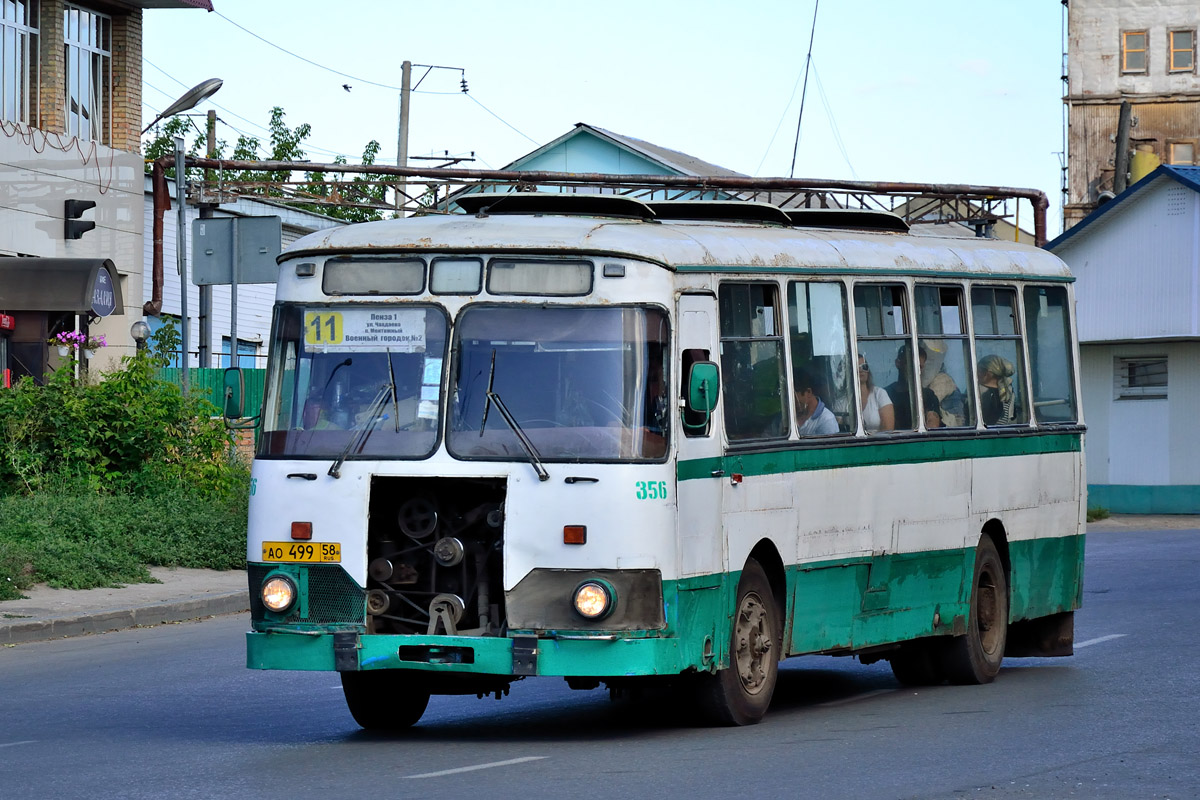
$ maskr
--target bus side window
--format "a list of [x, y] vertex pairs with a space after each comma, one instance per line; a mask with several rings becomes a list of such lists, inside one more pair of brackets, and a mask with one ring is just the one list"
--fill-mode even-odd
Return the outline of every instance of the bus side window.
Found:
[[786, 437], [789, 429], [784, 415], [786, 383], [784, 379], [784, 351], [778, 304], [778, 288], [775, 283], [723, 283], [718, 293], [720, 326], [722, 389], [726, 432], [730, 441], [767, 439]]
[[856, 370], [864, 430], [868, 433], [891, 430], [914, 430], [920, 417], [912, 412], [919, 406], [910, 399], [914, 397], [914, 364], [911, 353], [906, 290], [902, 284], [858, 284], [853, 291], [857, 333], [858, 359]]
[[979, 413], [985, 426], [1028, 423], [1029, 417], [1025, 395], [1024, 368], [1020, 330], [1017, 315], [1016, 290], [1006, 287], [975, 286], [971, 292], [972, 312], [977, 360], [976, 365], [977, 382], [980, 394]]
[[972, 373], [961, 286], [918, 285], [914, 293], [917, 322], [919, 375], [922, 387], [921, 397], [926, 427], [930, 429], [941, 427], [974, 427]]
[[1025, 289], [1025, 315], [1029, 344], [1030, 363], [1033, 388], [1033, 403], [1036, 420], [1040, 423], [1074, 422], [1078, 420], [1071, 355], [1069, 307], [1066, 288], [1061, 286], [1032, 286]]
[[850, 367], [850, 351], [845, 288], [842, 283], [791, 281], [788, 286], [788, 312], [791, 353], [791, 370], [794, 388], [803, 377], [813, 383], [816, 394], [837, 420], [839, 432], [852, 432], [856, 429], [857, 417], [852, 386], [853, 371]]

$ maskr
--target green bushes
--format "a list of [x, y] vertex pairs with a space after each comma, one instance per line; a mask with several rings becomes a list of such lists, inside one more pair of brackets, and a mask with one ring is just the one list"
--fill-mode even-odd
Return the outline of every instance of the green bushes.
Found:
[[229, 569], [244, 566], [248, 471], [232, 458], [232, 438], [208, 400], [183, 396], [178, 387], [154, 377], [178, 335], [168, 326], [156, 333], [154, 349], [124, 360], [123, 367], [95, 383], [77, 382], [70, 364], [59, 369], [41, 387], [26, 379], [0, 394], [0, 599], [10, 599], [36, 581], [74, 589], [150, 580], [147, 564]]

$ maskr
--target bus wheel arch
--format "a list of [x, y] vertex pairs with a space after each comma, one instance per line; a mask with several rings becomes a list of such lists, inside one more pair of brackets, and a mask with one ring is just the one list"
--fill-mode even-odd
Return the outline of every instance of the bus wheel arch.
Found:
[[[966, 630], [963, 635], [955, 636], [946, 643], [941, 664], [942, 671], [952, 684], [984, 684], [994, 680], [1002, 662], [1006, 642], [1009, 609], [1008, 570], [1001, 557], [1001, 551], [992, 533], [986, 528], [976, 547], [970, 587], [969, 609]], [[1004, 542], [1003, 531], [999, 529], [1000, 539]]]
[[[729, 666], [714, 673], [700, 675], [698, 699], [706, 717], [717, 724], [736, 726], [755, 724], [761, 720], [769, 707], [776, 683], [783, 642], [783, 610], [777, 593], [781, 590], [769, 579], [769, 571], [751, 554], [742, 570], [732, 611], [729, 648]], [[778, 558], [772, 547], [761, 552], [769, 561], [771, 552]], [[781, 576], [783, 567], [780, 560], [773, 569]]]

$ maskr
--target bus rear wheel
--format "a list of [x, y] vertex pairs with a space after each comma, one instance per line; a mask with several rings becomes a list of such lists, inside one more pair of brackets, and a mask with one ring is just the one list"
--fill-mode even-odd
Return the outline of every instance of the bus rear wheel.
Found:
[[984, 535], [977, 546], [967, 629], [966, 634], [947, 641], [941, 668], [952, 684], [983, 684], [993, 681], [1001, 666], [1006, 642], [1009, 605], [1007, 581], [999, 554], [990, 536]]
[[341, 672], [342, 687], [348, 709], [355, 720], [362, 728], [372, 731], [396, 731], [409, 728], [419, 720], [425, 711], [430, 698], [430, 691], [414, 683], [411, 674], [402, 674], [388, 670], [358, 672]]
[[730, 667], [711, 675], [704, 675], [699, 699], [707, 717], [718, 724], [734, 726], [755, 724], [761, 720], [769, 707], [777, 679], [782, 639], [781, 615], [765, 572], [755, 559], [746, 562], [739, 582], [730, 642]]

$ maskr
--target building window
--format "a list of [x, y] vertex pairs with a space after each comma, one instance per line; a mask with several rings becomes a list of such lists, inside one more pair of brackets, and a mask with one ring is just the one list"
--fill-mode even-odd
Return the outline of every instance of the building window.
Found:
[[1168, 47], [1169, 51], [1168, 72], [1189, 72], [1194, 71], [1195, 59], [1195, 30], [1173, 30], [1168, 32]]
[[1189, 141], [1187, 142], [1168, 142], [1167, 149], [1167, 158], [1166, 163], [1170, 165], [1193, 165], [1195, 156], [1195, 141]]
[[64, 9], [64, 61], [66, 72], [67, 133], [83, 140], [92, 140], [107, 144], [111, 141], [109, 117], [112, 103], [111, 54], [112, 18], [76, 6], [66, 5]]
[[1119, 357], [1115, 359], [1115, 399], [1163, 399], [1167, 398], [1168, 376], [1168, 362], [1165, 356], [1151, 356], [1126, 358]]
[[[257, 367], [258, 344], [238, 338], [238, 361], [237, 366], [243, 369], [253, 369]], [[222, 350], [220, 356], [220, 367], [225, 368], [230, 368], [230, 337], [224, 336], [222, 340]]]
[[1, 0], [0, 5], [0, 119], [32, 125], [36, 122], [37, 99], [38, 51], [38, 0]]
[[1122, 32], [1122, 45], [1121, 49], [1122, 61], [1121, 73], [1146, 73], [1148, 69], [1148, 36], [1146, 30]]

